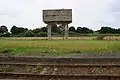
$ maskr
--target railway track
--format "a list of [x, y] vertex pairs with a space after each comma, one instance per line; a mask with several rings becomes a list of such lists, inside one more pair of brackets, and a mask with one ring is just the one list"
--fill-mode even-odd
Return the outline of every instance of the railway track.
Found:
[[5, 78], [14, 79], [12, 78], [17, 79], [34, 79], [39, 78], [38, 80], [40, 79], [45, 80], [43, 79], [48, 80], [50, 80], [47, 78], [49, 78], [53, 80], [64, 80], [68, 79], [68, 80], [70, 79], [75, 80], [73, 79], [78, 80], [76, 79], [80, 80], [89, 79], [95, 80], [93, 79], [101, 79], [103, 80], [105, 77], [105, 79], [109, 79], [109, 80], [114, 78], [116, 80], [115, 78], [120, 78], [120, 65], [116, 64], [72, 64], [74, 65], [70, 64], [65, 64], [67, 65], [63, 64], [64, 65], [60, 64], [36, 64], [22, 63], [24, 64], [20, 63], [0, 63], [0, 76], [2, 79]]
[[54, 74], [48, 75], [40, 75], [36, 74], [38, 75], [34, 74], [32, 74], [20, 73], [22, 74], [18, 73], [0, 73], [1, 78], [0, 76], [0, 78], [5, 79], [6, 79], [7, 76], [7, 80], [9, 78], [10, 79], [14, 79], [12, 78], [17, 79], [21, 80], [19, 79], [29, 80], [120, 80], [120, 76], [110, 75], [91, 75], [87, 74], [85, 75], [86, 74], [83, 75], [78, 74], [80, 75], [74, 75], [62, 74], [60, 75], [56, 74], [52, 75]]
[[[112, 59], [114, 58], [92, 58], [94, 59], [86, 58], [77, 58], [73, 59], [69, 58], [64, 58], [64, 60], [61, 60], [61, 58], [48, 58], [50, 59], [45, 58], [33, 59], [32, 63], [31, 61], [30, 63], [31, 59], [27, 59], [25, 58], [26, 61], [23, 60], [25, 59], [20, 58], [15, 61], [14, 62], [15, 57], [14, 60], [12, 57], [10, 60], [6, 58], [2, 59], [0, 59], [0, 79], [8, 79], [31, 80], [120, 80], [120, 59], [118, 58]], [[57, 63], [53, 60], [59, 61], [61, 63]], [[49, 62], [52, 61], [54, 62]]]

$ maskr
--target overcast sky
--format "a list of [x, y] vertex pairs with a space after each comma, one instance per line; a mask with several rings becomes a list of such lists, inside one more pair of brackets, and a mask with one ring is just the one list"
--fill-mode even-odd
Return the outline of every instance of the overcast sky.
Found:
[[81, 26], [81, 27], [85, 26], [92, 29], [96, 30], [100, 29], [101, 26], [108, 26], [116, 28], [119, 28], [120, 26], [120, 0], [0, 0], [0, 25], [6, 25], [9, 29], [14, 25], [18, 26], [19, 27], [25, 27], [30, 29], [42, 27], [40, 26], [45, 26], [45, 25], [42, 21], [42, 10], [45, 9], [59, 9], [63, 8], [72, 9], [73, 11], [73, 22], [68, 26], [74, 26], [76, 27]]

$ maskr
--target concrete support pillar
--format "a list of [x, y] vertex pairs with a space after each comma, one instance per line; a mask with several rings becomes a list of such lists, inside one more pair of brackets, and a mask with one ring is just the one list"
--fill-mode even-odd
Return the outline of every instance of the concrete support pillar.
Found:
[[65, 39], [68, 39], [68, 24], [65, 24]]
[[49, 23], [47, 27], [48, 29], [48, 34], [47, 32], [48, 38], [48, 40], [51, 40], [51, 25]]

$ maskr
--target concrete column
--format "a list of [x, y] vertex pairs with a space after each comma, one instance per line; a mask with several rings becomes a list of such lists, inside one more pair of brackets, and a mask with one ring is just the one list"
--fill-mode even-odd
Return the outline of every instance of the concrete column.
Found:
[[48, 34], [47, 32], [48, 38], [48, 40], [51, 40], [51, 25], [49, 23], [47, 27], [48, 29]]
[[65, 24], [65, 39], [68, 39], [68, 24]]

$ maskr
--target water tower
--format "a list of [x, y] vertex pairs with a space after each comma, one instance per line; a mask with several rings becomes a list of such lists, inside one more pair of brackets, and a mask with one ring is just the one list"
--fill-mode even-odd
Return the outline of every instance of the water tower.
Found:
[[68, 24], [72, 23], [72, 9], [55, 9], [51, 10], [43, 10], [43, 19], [44, 23], [49, 24], [47, 25], [48, 31], [47, 36], [48, 34], [48, 40], [52, 39], [51, 38], [51, 28], [52, 24], [62, 24], [64, 27], [65, 31], [65, 35], [64, 35], [66, 40], [67, 38], [68, 40]]

